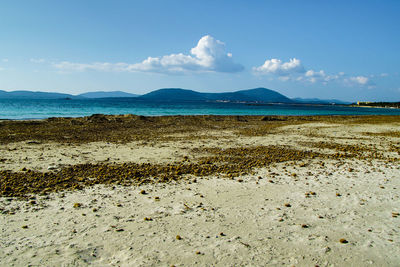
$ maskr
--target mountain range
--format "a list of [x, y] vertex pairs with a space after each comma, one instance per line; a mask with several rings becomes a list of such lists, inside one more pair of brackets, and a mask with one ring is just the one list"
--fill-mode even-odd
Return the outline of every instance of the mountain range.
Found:
[[340, 104], [347, 104], [349, 103], [337, 100], [304, 99], [299, 98], [291, 99], [273, 90], [265, 88], [258, 88], [235, 91], [236, 92], [214, 93], [204, 93], [186, 89], [176, 88], [164, 88], [142, 95], [132, 94], [120, 91], [105, 92], [105, 91], [90, 92], [77, 95], [58, 93], [43, 92], [23, 91], [16, 91], [8, 92], [0, 90], [0, 99], [82, 99], [105, 98], [122, 98], [133, 97], [142, 100], [148, 100], [162, 102], [187, 101], [230, 102], [263, 103], [279, 103], [302, 104], [329, 104], [333, 103]]
[[105, 91], [90, 92], [77, 95], [66, 94], [62, 93], [47, 92], [33, 91], [13, 91], [9, 92], [0, 90], [0, 99], [66, 99], [64, 98], [73, 99], [98, 98], [122, 97], [137, 97], [138, 95], [128, 93], [120, 91], [104, 92]]
[[8, 92], [0, 90], [0, 99], [54, 99], [69, 98], [73, 99], [80, 98], [79, 96], [75, 96], [73, 95], [60, 93], [44, 92], [23, 91], [16, 91]]
[[147, 94], [140, 96], [141, 99], [160, 101], [158, 100], [175, 101], [184, 101], [188, 100], [195, 101], [205, 101], [238, 102], [249, 102], [272, 103], [293, 103], [294, 101], [279, 93], [275, 91], [269, 89], [263, 88], [258, 88], [238, 91], [234, 92], [218, 93], [202, 93], [191, 90], [176, 88], [166, 88], [153, 91]]
[[88, 98], [110, 98], [119, 97], [117, 98], [124, 97], [137, 97], [140, 95], [128, 93], [121, 91], [112, 91], [108, 92], [104, 91], [97, 91], [95, 92], [89, 92], [78, 95], [78, 96]]

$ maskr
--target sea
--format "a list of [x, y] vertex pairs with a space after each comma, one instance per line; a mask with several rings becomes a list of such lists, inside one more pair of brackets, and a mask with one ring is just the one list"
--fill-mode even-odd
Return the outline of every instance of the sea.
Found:
[[0, 99], [0, 119], [22, 120], [37, 119], [43, 119], [51, 117], [76, 117], [89, 116], [95, 114], [110, 114], [114, 115], [123, 114], [131, 114], [147, 116], [188, 115], [289, 115], [293, 116], [314, 115], [400, 115], [400, 109], [355, 107], [336, 105], [316, 105], [294, 104], [259, 104], [237, 103], [215, 102], [173, 102], [151, 101], [132, 98], [104, 98], [100, 99], [54, 99], [50, 100], [44, 99]]

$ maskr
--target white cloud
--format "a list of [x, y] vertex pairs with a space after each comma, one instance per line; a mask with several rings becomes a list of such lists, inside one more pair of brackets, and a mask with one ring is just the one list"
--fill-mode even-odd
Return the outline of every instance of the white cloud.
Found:
[[46, 62], [46, 60], [42, 58], [36, 59], [38, 58], [32, 58], [31, 57], [30, 62], [35, 63], [42, 63]]
[[[354, 76], [350, 77], [343, 72], [340, 72], [336, 74], [328, 74], [323, 70], [316, 71], [311, 69], [307, 69], [304, 67], [299, 59], [295, 58], [290, 59], [288, 62], [283, 62], [281, 59], [267, 59], [264, 64], [258, 67], [253, 67], [253, 73], [260, 75], [267, 75], [270, 77], [275, 75], [279, 80], [284, 81], [292, 81], [303, 82], [328, 84], [330, 82], [336, 82], [344, 84], [348, 86], [364, 86], [368, 88], [375, 88], [375, 83], [371, 81], [369, 77], [363, 76]], [[384, 77], [387, 75], [382, 73], [380, 76]]]
[[369, 78], [364, 76], [354, 76], [356, 77], [351, 77], [350, 76], [349, 81], [356, 83], [356, 84], [365, 85], [369, 82]]
[[126, 71], [128, 64], [124, 63], [92, 63], [90, 64], [74, 63], [66, 61], [63, 61], [58, 63], [54, 63], [53, 66], [61, 70], [78, 71], [85, 71], [89, 70], [102, 71]]
[[197, 72], [239, 72], [245, 68], [241, 65], [233, 62], [232, 55], [231, 53], [226, 53], [224, 43], [213, 38], [212, 36], [206, 35], [199, 40], [197, 46], [191, 49], [191, 55], [186, 55], [181, 53], [177, 54], [166, 55], [161, 57], [149, 57], [141, 62], [132, 64], [124, 63], [113, 63], [101, 62], [85, 64], [87, 63], [76, 63], [65, 61], [53, 64], [55, 68], [65, 71], [84, 71], [88, 70], [101, 71], [134, 72], [147, 72], [170, 73]]
[[303, 73], [305, 72], [305, 70], [301, 63], [301, 61], [295, 58], [290, 59], [289, 62], [283, 62], [279, 59], [277, 59], [273, 58], [273, 59], [266, 60], [263, 65], [258, 67], [254, 67], [253, 70], [254, 71], [259, 74], [275, 74], [281, 76], [286, 76], [294, 74]]
[[380, 76], [383, 77], [387, 77], [390, 75], [387, 73], [381, 73]]
[[5, 63], [9, 61], [9, 59], [5, 58], [4, 59], [3, 57], [2, 62], [6, 62]]
[[330, 75], [326, 74], [324, 70], [317, 71], [311, 70], [307, 70], [304, 76], [305, 76], [305, 80], [310, 82], [313, 83], [318, 82], [322, 82], [323, 84], [327, 84], [328, 82], [336, 80], [336, 81], [340, 79], [345, 74], [342, 72], [337, 73], [339, 74], [334, 75]]
[[279, 76], [278, 79], [282, 81], [287, 81], [291, 78], [288, 76]]
[[376, 87], [375, 83], [365, 76], [352, 76], [348, 78], [346, 78], [343, 80], [345, 84], [352, 86], [359, 86], [366, 87], [369, 89], [375, 88]]
[[253, 70], [255, 74], [266, 75], [277, 75], [279, 80], [284, 81], [292, 80], [295, 81], [311, 82], [312, 83], [321, 82], [325, 84], [329, 81], [337, 79], [344, 73], [342, 73], [335, 75], [327, 75], [324, 70], [317, 71], [311, 70], [307, 70], [302, 64], [300, 60], [296, 58], [291, 58], [288, 62], [284, 62], [279, 59], [267, 59], [262, 66], [254, 67]]
[[327, 77], [328, 78], [324, 71], [322, 70], [321, 70], [318, 72], [317, 72], [313, 70], [308, 70], [307, 72], [306, 70], [305, 76], [308, 81], [312, 83], [314, 83], [318, 80], [321, 80], [326, 81]]

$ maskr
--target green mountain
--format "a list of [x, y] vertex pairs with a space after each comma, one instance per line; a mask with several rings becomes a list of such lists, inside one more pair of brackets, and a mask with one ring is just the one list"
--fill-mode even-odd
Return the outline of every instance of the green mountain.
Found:
[[61, 93], [22, 91], [15, 91], [9, 92], [0, 90], [0, 99], [82, 99], [105, 98], [130, 98], [134, 97], [138, 99], [161, 102], [190, 101], [233, 102], [262, 103], [282, 103], [305, 104], [350, 104], [347, 102], [338, 100], [308, 99], [296, 98], [290, 99], [283, 95], [275, 91], [265, 88], [258, 88], [221, 93], [202, 93], [191, 90], [178, 88], [165, 88], [163, 89], [156, 90], [141, 96], [134, 94], [118, 91], [107, 92], [103, 91], [89, 92], [78, 95], [65, 94]]
[[167, 88], [154, 91], [139, 97], [139, 99], [143, 99], [157, 101], [217, 101], [240, 102], [275, 103], [293, 103], [294, 101], [279, 93], [275, 91], [269, 89], [263, 88], [258, 88], [238, 91], [234, 92], [220, 93], [202, 93], [191, 90], [176, 88]]
[[139, 96], [139, 100], [140, 99], [159, 101], [203, 101], [207, 100], [203, 93], [200, 93], [192, 90], [176, 88], [166, 88], [162, 89], [156, 90], [141, 96]]
[[0, 90], [0, 98], [3, 99], [63, 99], [63, 98], [68, 99], [72, 99], [83, 98], [81, 97], [68, 94], [58, 93], [43, 92], [23, 91], [16, 91], [8, 92]]
[[292, 103], [293, 101], [285, 96], [275, 91], [265, 88], [256, 88], [254, 89], [242, 90], [234, 92], [228, 93], [220, 93], [212, 94], [209, 96], [211, 99], [223, 101], [240, 102], [252, 102], [275, 103]]
[[119, 97], [117, 98], [126, 97], [136, 97], [139, 95], [124, 92], [122, 91], [113, 91], [109, 92], [103, 91], [98, 91], [94, 92], [89, 92], [78, 95], [79, 96], [87, 98], [112, 98]]

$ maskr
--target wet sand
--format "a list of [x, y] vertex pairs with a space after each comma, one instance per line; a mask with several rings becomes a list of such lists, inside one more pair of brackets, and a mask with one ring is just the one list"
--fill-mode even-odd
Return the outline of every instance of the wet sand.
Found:
[[98, 115], [87, 118], [69, 119], [52, 119], [34, 122], [0, 122], [0, 156], [1, 180], [0, 215], [1, 235], [0, 266], [52, 265], [83, 266], [90, 264], [97, 266], [250, 266], [397, 266], [400, 262], [400, 220], [399, 215], [400, 193], [400, 118], [379, 116], [367, 117], [279, 117], [195, 116], [150, 118], [127, 115], [123, 116], [107, 116]]

